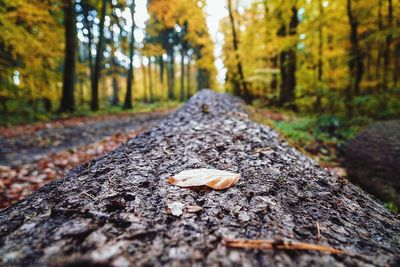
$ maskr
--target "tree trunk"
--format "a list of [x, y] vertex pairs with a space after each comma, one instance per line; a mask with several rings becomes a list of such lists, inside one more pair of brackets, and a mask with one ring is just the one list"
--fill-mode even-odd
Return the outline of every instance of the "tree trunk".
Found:
[[148, 57], [149, 62], [148, 67], [149, 86], [149, 99], [150, 103], [153, 103], [154, 101], [153, 83], [152, 66], [151, 57]]
[[143, 89], [144, 97], [143, 101], [147, 103], [148, 101], [148, 97], [147, 92], [148, 88], [147, 81], [147, 77], [146, 68], [144, 64], [144, 57], [142, 57], [141, 64], [142, 73], [143, 77]]
[[93, 40], [92, 29], [93, 23], [88, 20], [89, 12], [89, 7], [87, 6], [85, 7], [84, 8], [84, 16], [86, 27], [88, 31], [88, 48], [87, 46], [88, 52], [88, 59], [89, 67], [88, 65], [89, 71], [89, 78], [90, 80], [89, 85], [90, 89], [92, 87], [93, 79], [93, 59], [92, 50]]
[[191, 72], [191, 61], [192, 59], [190, 55], [188, 57], [188, 62], [187, 66], [186, 75], [187, 92], [187, 96], [189, 99], [192, 95], [192, 89]]
[[[393, 81], [393, 86], [395, 89], [398, 85], [398, 81], [399, 77], [398, 78], [400, 71], [400, 43], [398, 40], [397, 46], [396, 44], [395, 48], [394, 55], [395, 53], [394, 62]], [[400, 22], [398, 26], [399, 28], [400, 26]]]
[[[233, 12], [232, 7], [232, 0], [228, 0], [228, 8], [231, 27], [233, 39], [233, 45], [235, 56], [237, 68], [237, 74], [239, 77], [239, 81], [234, 82], [235, 92], [240, 92], [240, 96], [241, 94], [246, 103], [251, 103], [252, 99], [251, 98], [250, 92], [248, 90], [247, 84], [244, 75], [241, 59], [239, 53], [239, 43], [237, 35], [235, 21]], [[237, 76], [235, 74], [234, 79], [237, 79]]]
[[392, 0], [388, 0], [388, 23], [387, 27], [388, 33], [386, 36], [384, 52], [383, 57], [384, 57], [383, 76], [383, 80], [382, 84], [383, 94], [382, 109], [386, 108], [387, 105], [388, 83], [390, 79], [390, 63], [391, 53], [392, 33], [391, 33], [393, 25], [393, 11]]
[[167, 70], [168, 88], [168, 99], [171, 100], [175, 100], [175, 61], [175, 57], [173, 49], [173, 47], [169, 49], [168, 54]]
[[[375, 75], [377, 83], [376, 86], [377, 91], [380, 92], [382, 89], [382, 71], [381, 69], [382, 65], [383, 51], [382, 46], [383, 48], [383, 43], [378, 38], [377, 52], [376, 65], [375, 63], [376, 67]], [[382, 1], [384, 0], [378, 0], [378, 14], [377, 23], [378, 31], [382, 33], [384, 29], [382, 15]]]
[[[294, 102], [295, 97], [296, 79], [296, 44], [295, 46], [283, 51], [282, 51], [280, 56], [281, 62], [281, 88], [280, 97], [279, 101], [281, 106], [286, 105], [294, 110], [296, 108]], [[296, 35], [299, 22], [297, 14], [297, 9], [294, 5], [291, 9], [292, 10], [292, 14], [288, 29], [288, 33], [284, 33], [285, 35], [291, 37]], [[282, 31], [286, 32], [286, 27], [283, 27]]]
[[180, 101], [182, 101], [182, 103], [185, 99], [185, 83], [184, 85], [185, 77], [185, 66], [184, 61], [186, 53], [185, 49], [182, 46], [181, 51], [181, 62], [180, 67], [181, 71], [180, 80]]
[[99, 108], [99, 82], [101, 74], [103, 54], [104, 48], [104, 24], [106, 13], [107, 4], [107, 0], [102, 0], [102, 7], [100, 15], [99, 36], [99, 40], [97, 46], [97, 52], [95, 62], [91, 94], [91, 110], [96, 112]]
[[135, 26], [135, 22], [134, 17], [136, 4], [135, 6], [135, 0], [133, 0], [130, 8], [132, 20], [132, 26], [129, 47], [129, 54], [130, 62], [127, 77], [128, 75], [127, 82], [127, 86], [124, 104], [124, 109], [130, 109], [133, 107], [132, 102], [132, 87], [134, 80], [134, 67], [133, 63], [134, 55], [135, 37], [134, 34]]
[[160, 78], [159, 78], [161, 86], [161, 88], [164, 88], [164, 65], [165, 67], [163, 56], [160, 56], [159, 59]]
[[318, 113], [321, 111], [321, 107], [322, 97], [323, 93], [321, 89], [323, 77], [323, 47], [324, 49], [323, 42], [323, 31], [324, 9], [322, 1], [322, 0], [318, 0], [319, 10], [319, 33], [318, 38], [319, 36], [318, 49], [318, 79], [316, 99], [314, 106], [314, 111]]
[[115, 55], [116, 50], [114, 37], [114, 33], [111, 25], [110, 29], [112, 42], [112, 49], [111, 54], [112, 60], [111, 58], [112, 67], [111, 65], [112, 71], [112, 85], [113, 93], [111, 101], [111, 105], [113, 106], [117, 106], [119, 103], [119, 97], [118, 78], [118, 67]]
[[345, 103], [346, 105], [346, 109], [347, 117], [353, 117], [353, 105], [352, 103], [354, 95], [359, 95], [360, 91], [360, 84], [362, 79], [363, 71], [363, 67], [362, 56], [359, 45], [358, 28], [358, 22], [357, 18], [353, 15], [352, 4], [352, 0], [347, 0], [347, 13], [349, 21], [350, 27], [350, 45], [351, 43], [349, 59], [348, 63], [349, 67], [350, 82], [347, 90]]
[[[290, 146], [272, 129], [250, 121], [241, 106], [241, 101], [226, 94], [217, 94], [209, 90], [204, 90], [195, 96], [179, 111], [172, 115], [161, 124], [137, 136], [116, 150], [73, 170], [65, 177], [52, 182], [32, 194], [27, 198], [0, 212], [0, 265], [52, 266], [302, 266], [398, 266], [400, 247], [398, 240], [400, 225], [399, 217], [342, 177], [331, 174], [306, 156]], [[213, 168], [239, 173], [241, 177], [236, 185], [225, 190], [215, 191], [208, 188], [182, 188], [166, 183], [167, 177], [192, 168]], [[275, 241], [270, 249], [240, 249], [227, 246], [227, 241], [234, 239], [271, 239]], [[311, 250], [292, 250], [278, 249], [282, 243], [291, 241], [327, 246], [345, 251], [340, 254], [319, 252]], [[200, 131], [193, 131], [193, 122], [208, 126]], [[171, 212], [171, 207], [183, 205], [182, 214]], [[202, 112], [205, 102], [209, 107], [206, 115]]]
[[63, 4], [64, 16], [65, 38], [65, 55], [64, 62], [63, 83], [62, 96], [60, 108], [61, 112], [67, 111], [71, 112], [75, 110], [75, 102], [74, 95], [75, 85], [76, 51], [77, 40], [76, 39], [76, 23], [75, 4], [75, 0], [64, 0]]

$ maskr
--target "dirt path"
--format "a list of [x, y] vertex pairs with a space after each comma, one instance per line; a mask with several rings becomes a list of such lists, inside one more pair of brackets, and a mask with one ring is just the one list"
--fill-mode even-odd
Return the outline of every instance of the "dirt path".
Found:
[[75, 118], [47, 123], [41, 123], [0, 129], [0, 208], [4, 208], [27, 196], [39, 188], [53, 180], [62, 177], [75, 167], [88, 162], [105, 154], [115, 149], [144, 130], [156, 124], [163, 118], [167, 116], [170, 112], [158, 112], [132, 115], [114, 115], [91, 117]]
[[32, 127], [26, 126], [19, 126], [0, 132], [0, 165], [13, 166], [30, 163], [37, 161], [49, 154], [96, 142], [105, 137], [118, 133], [124, 134], [142, 128], [147, 128], [166, 116], [167, 113], [156, 112], [154, 113], [148, 113], [132, 115], [119, 115], [102, 116], [91, 118], [74, 118], [66, 120], [43, 124], [38, 124]]

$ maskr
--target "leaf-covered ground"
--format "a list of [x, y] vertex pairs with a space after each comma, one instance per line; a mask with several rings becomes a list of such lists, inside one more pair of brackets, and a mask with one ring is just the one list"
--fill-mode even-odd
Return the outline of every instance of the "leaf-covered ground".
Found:
[[120, 145], [136, 135], [141, 131], [157, 122], [168, 113], [147, 113], [136, 115], [118, 115], [74, 118], [46, 123], [31, 124], [0, 129], [0, 208], [4, 208], [25, 197], [35, 190], [55, 179], [63, 176], [74, 167], [87, 162], [117, 148]]

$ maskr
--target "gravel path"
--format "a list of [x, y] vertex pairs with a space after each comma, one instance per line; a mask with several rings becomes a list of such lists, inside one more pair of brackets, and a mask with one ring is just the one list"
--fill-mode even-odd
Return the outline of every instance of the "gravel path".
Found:
[[[281, 140], [273, 130], [250, 121], [242, 110], [240, 102], [234, 98], [204, 90], [196, 95], [179, 111], [173, 114], [157, 126], [141, 134], [116, 150], [86, 165], [78, 167], [66, 176], [43, 187], [24, 200], [0, 212], [0, 253], [3, 263], [24, 261], [25, 265], [70, 266], [287, 266], [364, 266], [368, 264], [383, 266], [398, 266], [400, 259], [400, 219], [346, 180], [328, 173], [314, 162]], [[167, 184], [166, 177], [191, 168], [216, 168], [240, 173], [242, 177], [234, 187], [220, 191], [181, 188]], [[331, 246], [349, 253], [338, 255], [312, 251], [246, 250], [227, 248], [222, 241], [231, 238], [286, 240]], [[193, 213], [185, 209], [182, 216], [173, 216], [166, 207], [174, 201], [202, 207], [200, 211]]]

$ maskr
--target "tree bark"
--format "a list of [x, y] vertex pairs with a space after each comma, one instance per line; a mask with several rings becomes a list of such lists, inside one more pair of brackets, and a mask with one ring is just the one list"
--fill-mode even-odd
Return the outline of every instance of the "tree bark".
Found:
[[77, 42], [76, 37], [76, 23], [75, 4], [75, 0], [64, 0], [63, 5], [64, 17], [65, 39], [65, 53], [64, 62], [63, 83], [62, 96], [61, 100], [60, 111], [62, 112], [66, 111], [71, 112], [75, 110], [75, 101], [74, 97], [75, 85], [76, 51]]
[[239, 43], [237, 35], [236, 27], [235, 22], [232, 5], [232, 0], [228, 0], [228, 8], [231, 27], [233, 39], [233, 45], [235, 56], [237, 68], [237, 73], [233, 78], [235, 79], [240, 78], [234, 82], [235, 92], [240, 92], [241, 97], [242, 96], [246, 103], [251, 103], [252, 99], [249, 91], [247, 85], [244, 75], [243, 68], [241, 60], [239, 53]]
[[[209, 90], [204, 90], [195, 96], [179, 111], [157, 126], [141, 134], [107, 155], [76, 168], [65, 177], [50, 183], [14, 205], [0, 212], [0, 264], [62, 266], [248, 266], [363, 266], [367, 265], [396, 266], [400, 259], [400, 245], [398, 241], [399, 218], [358, 188], [347, 181], [330, 173], [303, 154], [291, 147], [271, 128], [257, 124], [249, 120], [237, 99], [225, 94], [217, 94]], [[191, 168], [216, 168], [242, 174], [239, 182], [231, 188], [219, 191], [203, 188], [180, 188], [167, 183], [166, 178]], [[236, 249], [227, 247], [224, 242], [231, 238], [270, 239], [280, 242], [279, 237], [289, 241], [323, 245], [347, 251], [339, 255], [312, 251]], [[182, 215], [174, 217], [168, 207], [175, 202], [183, 203]], [[201, 130], [193, 130], [193, 120], [203, 126]], [[204, 105], [208, 106], [208, 113], [203, 113]]]
[[132, 102], [132, 88], [134, 80], [134, 67], [133, 62], [134, 54], [135, 38], [134, 34], [135, 26], [135, 22], [134, 17], [136, 4], [135, 6], [135, 0], [133, 0], [130, 8], [131, 12], [132, 22], [132, 26], [129, 47], [129, 54], [130, 62], [127, 77], [128, 75], [127, 83], [127, 87], [125, 97], [124, 105], [124, 109], [130, 109], [133, 107]]
[[102, 7], [100, 15], [99, 34], [99, 40], [97, 46], [97, 52], [95, 62], [91, 92], [91, 110], [96, 112], [99, 108], [99, 82], [101, 74], [103, 54], [104, 48], [104, 24], [106, 13], [107, 4], [107, 0], [102, 0]]

